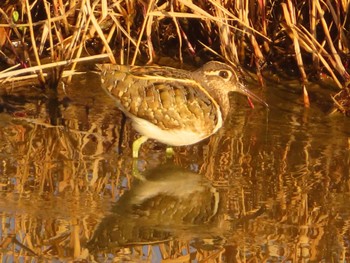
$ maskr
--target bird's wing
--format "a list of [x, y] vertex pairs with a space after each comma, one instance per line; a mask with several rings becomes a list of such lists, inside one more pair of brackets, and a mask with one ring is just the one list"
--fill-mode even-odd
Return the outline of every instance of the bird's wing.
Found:
[[187, 129], [198, 130], [208, 129], [208, 132], [212, 132], [222, 122], [220, 109], [218, 104], [208, 92], [197, 82], [190, 78], [190, 72], [168, 68], [152, 66], [144, 67], [132, 67], [113, 65], [100, 65], [101, 73], [102, 85], [116, 101], [119, 108], [127, 115], [132, 118], [134, 116], [141, 118], [150, 122], [165, 130], [172, 129]]

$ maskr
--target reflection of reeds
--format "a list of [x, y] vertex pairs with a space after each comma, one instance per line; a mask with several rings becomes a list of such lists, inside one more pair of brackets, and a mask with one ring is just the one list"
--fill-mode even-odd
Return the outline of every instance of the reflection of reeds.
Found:
[[[92, 234], [94, 226], [103, 215], [108, 207], [104, 207], [96, 197], [104, 195], [104, 200], [114, 201], [120, 194], [122, 179], [129, 180], [128, 174], [128, 166], [125, 162], [119, 165], [106, 165], [106, 160], [103, 155], [106, 151], [105, 147], [117, 141], [113, 129], [117, 129], [115, 124], [103, 129], [95, 124], [82, 131], [78, 120], [71, 120], [66, 127], [49, 125], [44, 119], [23, 119], [15, 120], [1, 129], [0, 134], [2, 142], [6, 141], [4, 149], [2, 143], [1, 176], [1, 188], [3, 197], [0, 202], [2, 223], [1, 222], [0, 246], [3, 251], [0, 255], [10, 261], [16, 261], [20, 258], [50, 258], [54, 255], [61, 258], [81, 258], [83, 252], [81, 242], [85, 242]], [[107, 162], [117, 163], [118, 157]], [[71, 110], [80, 110], [75, 108]]]
[[[293, 120], [284, 127], [284, 134], [264, 131], [260, 128], [266, 124], [265, 111], [252, 111], [251, 115], [243, 114], [247, 109], [235, 103], [235, 113], [230, 118], [226, 127], [206, 141], [196, 146], [182, 147], [183, 155], [176, 153], [175, 161], [205, 175], [220, 193], [220, 205], [218, 211], [219, 223], [217, 235], [225, 241], [209, 240], [208, 250], [200, 248], [193, 252], [194, 241], [192, 236], [180, 235], [171, 239], [152, 239], [148, 242], [122, 246], [117, 250], [107, 249], [106, 253], [96, 252], [103, 259], [107, 253], [112, 257], [130, 256], [135, 262], [144, 258], [151, 259], [158, 250], [164, 259], [183, 259], [192, 258], [217, 260], [229, 257], [243, 262], [249, 260], [261, 261], [272, 260], [277, 257], [299, 261], [308, 256], [317, 263], [323, 257], [327, 263], [336, 256], [341, 257], [339, 250], [346, 251], [346, 239], [349, 227], [347, 214], [346, 200], [339, 201], [349, 189], [348, 177], [349, 157], [343, 146], [343, 138], [337, 136], [338, 127], [331, 127], [325, 141], [316, 141], [319, 135], [308, 121], [307, 110], [305, 116], [293, 115]], [[89, 90], [88, 86], [78, 105], [73, 104], [62, 110], [65, 126], [47, 124], [47, 110], [39, 108], [35, 113], [36, 119], [11, 120], [0, 129], [1, 144], [1, 183], [3, 197], [0, 201], [0, 207], [6, 211], [6, 207], [15, 207], [19, 215], [2, 214], [3, 223], [0, 235], [0, 245], [4, 253], [38, 258], [31, 253], [52, 259], [53, 255], [64, 260], [81, 258], [86, 251], [85, 245], [94, 235], [97, 223], [107, 215], [110, 208], [103, 208], [103, 204], [122, 199], [121, 192], [131, 193], [136, 189], [130, 177], [132, 165], [129, 159], [131, 148], [127, 147], [123, 156], [118, 156], [113, 150], [119, 139], [118, 112], [112, 113], [113, 102], [107, 103], [105, 98], [100, 98], [89, 111], [85, 111]], [[162, 214], [160, 209], [167, 206], [180, 212], [178, 203], [155, 202], [151, 215]], [[195, 198], [192, 194], [190, 200], [183, 203], [182, 212], [188, 214], [195, 209], [185, 209], [194, 204]], [[127, 225], [119, 230], [129, 234], [134, 233], [127, 227], [133, 221], [121, 216]], [[260, 216], [249, 217], [265, 204], [267, 208]], [[198, 233], [207, 233], [207, 224], [199, 224]], [[155, 151], [146, 149], [143, 153], [151, 160]], [[24, 105], [22, 110], [39, 107]], [[84, 78], [94, 88], [93, 80]], [[146, 249], [150, 253], [145, 256], [141, 253]], [[125, 137], [124, 144], [132, 142]], [[105, 103], [104, 108], [100, 109], [101, 101]], [[338, 249], [336, 253], [331, 253], [331, 249]], [[170, 181], [166, 186], [175, 186]], [[333, 205], [345, 204], [340, 208]], [[133, 135], [126, 131], [126, 137]], [[14, 246], [19, 249], [12, 253]], [[79, 86], [75, 85], [75, 89], [79, 92]], [[248, 216], [249, 220], [239, 220]], [[336, 239], [332, 244], [326, 242]], [[328, 254], [321, 255], [326, 249]], [[182, 187], [176, 187], [181, 193]]]

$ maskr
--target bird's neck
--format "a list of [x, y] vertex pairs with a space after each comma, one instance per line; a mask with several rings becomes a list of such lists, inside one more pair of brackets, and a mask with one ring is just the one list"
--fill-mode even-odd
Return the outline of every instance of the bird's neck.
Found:
[[228, 115], [230, 108], [230, 101], [229, 97], [227, 93], [223, 91], [219, 92], [216, 92], [219, 94], [214, 96], [213, 97], [218, 104], [219, 104], [222, 114], [223, 121], [225, 121], [225, 120]]
[[222, 87], [219, 87], [214, 84], [212, 85], [206, 85], [205, 88], [208, 92], [218, 104], [220, 108], [222, 115], [223, 121], [225, 121], [230, 109], [230, 102], [229, 95], [227, 91], [228, 90], [223, 90]]

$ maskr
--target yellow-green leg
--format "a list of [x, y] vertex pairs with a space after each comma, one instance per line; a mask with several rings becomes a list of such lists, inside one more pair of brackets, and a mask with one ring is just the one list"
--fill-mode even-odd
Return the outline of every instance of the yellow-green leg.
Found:
[[133, 166], [132, 169], [132, 176], [133, 176], [138, 179], [142, 181], [145, 181], [145, 178], [139, 170], [138, 168], [138, 164], [139, 160], [135, 158], [133, 158], [132, 165]]
[[148, 140], [149, 139], [145, 136], [141, 136], [141, 137], [134, 141], [133, 144], [132, 148], [133, 154], [133, 158], [136, 159], [138, 158], [139, 150], [142, 144]]
[[145, 136], [141, 136], [141, 137], [134, 141], [132, 146], [133, 164], [132, 172], [134, 177], [140, 180], [145, 180], [138, 168], [138, 161], [139, 151], [141, 147], [142, 144], [147, 141], [148, 138]]
[[174, 151], [172, 147], [167, 147], [166, 150], [166, 157], [169, 159], [173, 157], [174, 155]]

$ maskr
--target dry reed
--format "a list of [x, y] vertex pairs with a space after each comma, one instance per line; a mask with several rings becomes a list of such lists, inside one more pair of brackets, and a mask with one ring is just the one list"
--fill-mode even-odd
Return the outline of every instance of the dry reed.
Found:
[[[75, 70], [80, 59], [96, 61], [95, 54], [106, 54], [111, 63], [134, 64], [138, 61], [155, 62], [160, 56], [171, 56], [188, 62], [197, 57], [219, 56], [229, 62], [250, 67], [256, 70], [260, 83], [264, 83], [261, 71], [265, 69], [271, 69], [270, 64], [279, 71], [287, 61], [289, 67], [297, 70], [303, 83], [308, 81], [313, 72], [326, 72], [332, 77], [339, 88], [344, 89], [344, 83], [350, 79], [348, 71], [349, 55], [349, 0], [337, 1], [273, 1], [246, 1], [202, 0], [194, 1], [186, 0], [164, 1], [153, 0], [148, 2], [123, 0], [117, 2], [104, 0], [92, 2], [88, 0], [73, 1], [45, 0], [32, 2], [28, 0], [17, 3], [10, 2], [0, 5], [1, 18], [0, 23], [0, 40], [2, 67], [15, 66], [29, 68], [34, 67], [32, 71], [28, 69], [28, 73], [37, 75], [43, 86], [57, 85], [62, 75], [63, 69]], [[6, 73], [0, 72], [0, 79], [25, 73], [19, 70], [12, 70]], [[346, 104], [350, 96], [334, 96], [338, 104]], [[43, 71], [49, 67], [54, 74], [44, 75]], [[43, 62], [47, 56], [51, 61], [50, 66]]]

